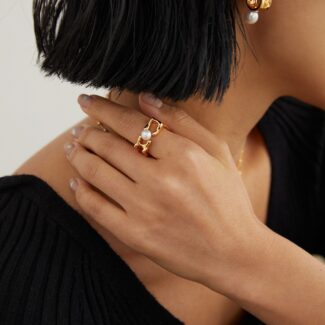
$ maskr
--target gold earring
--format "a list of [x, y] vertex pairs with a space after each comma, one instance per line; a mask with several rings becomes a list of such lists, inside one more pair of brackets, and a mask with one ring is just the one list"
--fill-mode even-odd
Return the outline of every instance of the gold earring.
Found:
[[249, 11], [246, 17], [246, 23], [249, 24], [254, 24], [258, 21], [259, 17], [259, 10], [266, 10], [270, 8], [272, 4], [272, 0], [246, 0], [246, 3], [249, 9]]

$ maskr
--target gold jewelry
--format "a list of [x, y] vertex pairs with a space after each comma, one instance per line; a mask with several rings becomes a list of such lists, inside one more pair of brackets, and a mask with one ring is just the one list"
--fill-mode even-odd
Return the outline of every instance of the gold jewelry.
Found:
[[266, 10], [270, 8], [272, 4], [272, 0], [246, 0], [246, 4], [249, 9], [249, 11], [246, 17], [246, 23], [249, 24], [254, 24], [258, 21], [259, 17], [259, 10]]
[[[97, 121], [97, 126], [101, 128], [104, 132], [108, 132], [108, 128], [107, 130], [100, 121]], [[111, 91], [109, 91], [107, 99], [108, 98], [110, 101], [111, 99]]]
[[264, 9], [262, 10], [266, 9], [270, 8], [270, 7], [272, 4], [272, 0], [246, 0], [247, 5], [249, 9], [253, 10]]
[[[141, 153], [145, 155], [146, 156], [148, 156], [148, 150], [152, 140], [151, 141], [152, 136], [156, 136], [162, 129], [165, 125], [161, 122], [153, 118], [152, 117], [141, 132], [140, 136], [139, 136], [137, 141], [134, 145], [134, 148], [139, 148], [141, 149]], [[157, 128], [153, 133], [150, 129], [150, 128], [153, 123], [157, 123]], [[142, 140], [147, 141], [144, 143], [142, 143]]]
[[[150, 145], [152, 141], [150, 139], [151, 137], [156, 135], [160, 132], [163, 127], [167, 127], [167, 126], [155, 119], [151, 118], [145, 127], [142, 131], [140, 136], [139, 136], [137, 141], [134, 145], [135, 148], [142, 148], [142, 152], [145, 156], [149, 155], [147, 153]], [[245, 145], [244, 145], [241, 151], [240, 156], [237, 163], [237, 168], [240, 174], [242, 174], [242, 172], [241, 168], [243, 163], [243, 159], [245, 147]], [[151, 126], [153, 122], [157, 123], [157, 127], [156, 131], [152, 133], [150, 130], [150, 126]], [[103, 125], [100, 121], [97, 121], [97, 125], [105, 132], [109, 132], [108, 131]], [[111, 91], [110, 91], [107, 98], [111, 101]], [[143, 140], [147, 140], [147, 142], [143, 144], [140, 142]]]
[[97, 125], [105, 132], [108, 132], [108, 130], [104, 127], [100, 121], [97, 121]]
[[237, 168], [240, 175], [242, 175], [242, 171], [241, 168], [243, 163], [243, 159], [245, 148], [245, 144], [241, 150], [240, 155], [240, 156], [237, 162]]
[[[145, 127], [141, 132], [140, 136], [138, 137], [137, 141], [134, 145], [134, 148], [141, 148], [141, 153], [145, 155], [146, 156], [148, 156], [148, 152], [150, 144], [151, 144], [152, 140], [149, 140], [153, 137], [151, 136], [156, 136], [161, 130], [164, 127], [168, 127], [161, 122], [153, 118], [151, 118]], [[100, 121], [97, 121], [97, 125], [105, 132], [109, 131], [104, 127]], [[153, 133], [150, 129], [150, 128], [153, 123], [157, 123], [157, 128]], [[110, 90], [107, 97], [110, 101], [111, 99], [111, 90]], [[147, 141], [144, 143], [142, 143], [142, 140]]]

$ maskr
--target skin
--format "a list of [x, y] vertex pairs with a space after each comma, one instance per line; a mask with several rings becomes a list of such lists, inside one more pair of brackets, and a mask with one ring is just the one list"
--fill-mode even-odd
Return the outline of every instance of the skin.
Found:
[[[255, 126], [274, 100], [283, 95], [290, 95], [319, 107], [325, 107], [325, 94], [323, 87], [325, 80], [325, 42], [323, 38], [325, 27], [323, 16], [325, 4], [322, 0], [314, 1], [311, 7], [303, 1], [284, 0], [274, 2], [269, 10], [261, 13], [260, 21], [255, 25], [247, 26], [247, 34], [258, 58], [258, 63], [244, 43], [238, 31], [238, 39], [242, 52], [239, 74], [224, 97], [224, 101], [218, 107], [213, 103], [205, 103], [195, 96], [184, 102], [164, 102], [172, 106], [180, 108], [222, 142], [227, 144], [233, 160], [237, 161], [241, 148], [245, 145], [243, 172], [243, 182], [248, 193], [255, 217], [264, 223], [269, 192], [270, 163], [267, 151], [259, 133]], [[299, 292], [309, 292], [308, 298], [322, 306], [324, 289], [319, 282], [307, 279], [323, 279], [324, 268], [303, 251], [279, 237], [273, 241], [273, 251], [281, 254], [270, 254], [266, 260], [262, 254], [256, 254], [264, 263], [253, 263], [255, 268], [233, 274], [225, 271], [214, 277], [212, 270], [218, 269], [211, 258], [204, 261], [212, 272], [204, 275], [193, 271], [189, 274], [185, 274], [169, 265], [168, 272], [164, 270], [134, 248], [127, 245], [104, 226], [91, 221], [95, 219], [91, 214], [85, 211], [86, 207], [69, 188], [68, 182], [71, 177], [76, 176], [82, 177], [76, 165], [72, 166], [65, 156], [62, 148], [64, 143], [73, 139], [68, 129], [23, 164], [14, 174], [28, 173], [37, 175], [45, 180], [73, 207], [79, 211], [129, 264], [166, 307], [189, 324], [202, 324], [202, 315], [210, 315], [206, 320], [207, 324], [211, 323], [231, 321], [241, 308], [245, 307], [269, 323], [282, 324], [298, 322], [297, 314], [302, 324], [310, 323], [310, 315], [323, 320], [324, 316], [316, 309], [306, 310], [305, 306], [309, 301], [297, 302], [293, 297], [300, 297]], [[138, 96], [125, 91], [119, 98], [113, 93], [112, 100], [138, 111], [142, 111]], [[177, 303], [178, 295], [180, 302], [186, 296], [195, 296], [199, 291], [203, 298], [203, 304], [190, 313], [191, 308], [190, 299], [186, 300], [185, 310]], [[272, 288], [266, 285], [265, 279], [269, 276], [268, 267], [273, 264], [280, 265], [279, 272], [272, 275]], [[221, 279], [231, 280], [235, 285], [237, 296], [230, 288], [220, 287]], [[178, 283], [175, 299], [171, 301], [168, 295], [171, 283]], [[95, 121], [89, 116], [75, 125], [85, 124], [95, 126]], [[162, 286], [149, 284], [161, 276], [165, 280]], [[291, 282], [282, 283], [281, 279], [289, 279], [291, 274], [296, 274]], [[53, 162], [52, 166], [44, 167], [43, 161], [49, 159]], [[239, 5], [243, 15], [247, 12], [242, 0]], [[279, 257], [292, 261], [292, 265], [283, 264]], [[265, 297], [272, 297], [278, 304], [273, 303]], [[185, 287], [183, 297], [180, 293], [181, 286]], [[214, 304], [206, 307], [207, 302], [213, 300]], [[224, 262], [224, 270], [231, 265]], [[249, 278], [248, 274], [254, 274], [253, 280]], [[59, 170], [62, 177], [55, 177]], [[217, 248], [214, 255], [220, 257]], [[193, 127], [192, 134], [199, 131]], [[189, 281], [191, 277], [199, 282]], [[248, 294], [255, 291], [255, 297]], [[281, 293], [276, 297], [275, 292]], [[188, 313], [192, 317], [187, 319]]]

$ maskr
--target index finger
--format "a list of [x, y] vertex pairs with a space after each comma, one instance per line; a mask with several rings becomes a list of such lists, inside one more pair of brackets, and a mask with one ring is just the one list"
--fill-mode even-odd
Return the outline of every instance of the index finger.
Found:
[[[83, 101], [83, 95], [79, 96], [78, 101], [84, 111], [91, 117], [102, 122], [105, 128], [112, 130], [130, 142], [134, 145], [137, 141], [142, 131], [150, 119], [151, 118], [135, 109], [121, 105], [103, 97], [96, 95], [92, 95], [85, 101]], [[171, 151], [179, 152], [179, 141], [179, 136], [164, 127], [159, 134], [160, 135], [155, 136], [148, 150], [151, 156], [155, 158], [161, 158], [170, 154]]]

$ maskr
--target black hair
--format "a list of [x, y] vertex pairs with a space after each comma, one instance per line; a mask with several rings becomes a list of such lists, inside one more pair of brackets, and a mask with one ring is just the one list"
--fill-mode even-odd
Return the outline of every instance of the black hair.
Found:
[[[239, 11], [235, 0], [33, 0], [33, 9], [34, 27], [38, 52], [37, 63], [41, 63], [41, 70], [46, 72], [46, 76], [56, 75], [73, 83], [96, 87], [115, 88], [120, 91], [127, 90], [136, 93], [143, 91], [151, 92], [159, 97], [174, 100], [185, 100], [198, 93], [206, 100], [221, 100], [229, 86], [232, 71], [236, 72], [239, 48], [236, 38], [236, 24]], [[241, 32], [245, 34], [242, 20], [238, 19]]]

